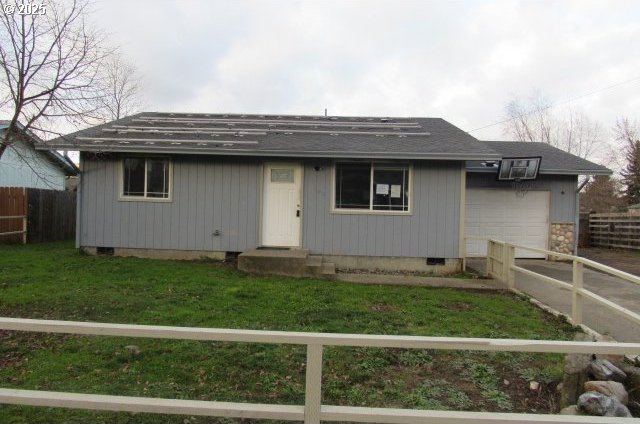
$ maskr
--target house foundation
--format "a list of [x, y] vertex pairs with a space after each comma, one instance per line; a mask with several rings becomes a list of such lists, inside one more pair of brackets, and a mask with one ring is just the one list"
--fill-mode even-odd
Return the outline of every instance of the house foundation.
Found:
[[426, 258], [406, 257], [357, 256], [337, 255], [322, 255], [325, 260], [335, 264], [336, 268], [341, 269], [374, 270], [393, 272], [422, 272], [437, 275], [444, 275], [457, 273], [462, 271], [462, 259], [456, 258], [440, 258], [431, 260]]
[[104, 254], [116, 256], [145, 258], [150, 259], [194, 260], [203, 259], [224, 260], [227, 252], [215, 251], [187, 250], [167, 249], [153, 249], [131, 248], [124, 248], [84, 247], [80, 247], [81, 251], [90, 255]]

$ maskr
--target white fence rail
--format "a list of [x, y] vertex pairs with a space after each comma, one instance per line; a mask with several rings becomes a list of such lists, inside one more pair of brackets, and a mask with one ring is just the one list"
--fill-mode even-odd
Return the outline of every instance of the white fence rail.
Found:
[[13, 216], [0, 216], [0, 220], [6, 219], [7, 220], [22, 219], [22, 230], [16, 231], [0, 232], [0, 237], [3, 236], [22, 234], [22, 243], [26, 245], [27, 239], [27, 215], [17, 215]]
[[[640, 315], [615, 303], [610, 301], [583, 287], [583, 280], [584, 266], [586, 266], [617, 277], [629, 282], [640, 285], [640, 277], [599, 263], [588, 259], [572, 255], [553, 252], [541, 249], [507, 243], [498, 240], [488, 239], [487, 273], [494, 278], [502, 282], [511, 290], [515, 289], [515, 273], [518, 272], [535, 278], [543, 282], [563, 287], [572, 291], [572, 310], [571, 319], [576, 326], [583, 323], [583, 309], [584, 299], [587, 298], [640, 325]], [[572, 261], [572, 282], [570, 283], [546, 276], [516, 265], [515, 260], [515, 248], [541, 253], [547, 256]]]
[[0, 388], [0, 403], [37, 406], [75, 408], [96, 410], [213, 416], [222, 417], [303, 421], [308, 424], [324, 421], [342, 421], [376, 423], [414, 424], [523, 423], [638, 423], [639, 419], [629, 418], [474, 412], [437, 411], [321, 405], [322, 355], [324, 346], [339, 346], [455, 350], [529, 352], [546, 353], [640, 354], [640, 343], [587, 342], [474, 338], [336, 334], [156, 326], [63, 321], [55, 321], [12, 318], [0, 318], [0, 329], [5, 330], [106, 336], [118, 336], [169, 339], [307, 345], [305, 405], [281, 405], [166, 399], [73, 393]]

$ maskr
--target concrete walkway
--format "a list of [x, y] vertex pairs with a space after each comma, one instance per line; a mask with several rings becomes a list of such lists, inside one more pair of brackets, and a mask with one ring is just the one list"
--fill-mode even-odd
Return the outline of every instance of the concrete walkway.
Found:
[[[607, 334], [622, 342], [640, 342], [640, 326], [607, 308], [588, 300], [584, 300], [583, 319], [585, 325], [602, 334]], [[636, 313], [640, 313], [640, 286], [612, 276], [593, 270], [584, 268], [584, 287], [589, 290]], [[572, 296], [571, 291], [548, 283], [541, 282], [533, 277], [516, 273], [515, 285], [517, 289], [561, 312], [570, 315]], [[541, 260], [527, 260], [523, 259], [515, 261], [517, 265], [535, 272], [570, 283], [572, 279], [572, 268], [571, 264], [559, 262], [549, 262]], [[485, 270], [485, 259], [467, 259], [468, 266], [481, 272]]]

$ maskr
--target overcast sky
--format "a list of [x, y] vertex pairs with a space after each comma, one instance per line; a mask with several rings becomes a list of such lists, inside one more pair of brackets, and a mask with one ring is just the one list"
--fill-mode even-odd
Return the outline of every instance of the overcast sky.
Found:
[[[323, 114], [326, 107], [331, 115], [442, 116], [468, 132], [505, 118], [504, 104], [515, 95], [526, 97], [537, 90], [556, 103], [621, 82], [640, 77], [640, 1], [632, 1], [316, 1], [101, 1], [95, 4], [94, 20], [109, 31], [113, 43], [121, 46], [126, 56], [138, 66], [143, 79], [146, 110], [164, 111]], [[640, 118], [640, 79], [575, 101], [570, 106], [583, 111], [609, 129], [620, 116]], [[482, 139], [505, 139], [500, 124], [471, 134]]]

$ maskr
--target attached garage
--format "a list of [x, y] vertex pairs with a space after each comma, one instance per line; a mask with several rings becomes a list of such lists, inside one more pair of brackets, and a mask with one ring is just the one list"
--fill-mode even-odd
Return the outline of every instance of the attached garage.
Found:
[[[545, 143], [486, 141], [487, 145], [502, 154], [503, 158], [519, 159], [537, 157], [541, 158], [538, 175], [521, 184], [502, 178], [496, 161], [468, 161], [466, 165], [465, 216], [465, 225], [464, 229], [466, 256], [486, 256], [486, 239], [491, 238], [521, 245], [564, 253], [574, 253], [576, 248], [575, 240], [578, 232], [579, 186], [578, 175], [611, 175], [611, 170], [560, 150]], [[516, 257], [527, 258], [544, 258], [534, 252], [516, 250]]]
[[[517, 194], [513, 189], [467, 189], [466, 194], [465, 226], [466, 246], [466, 252], [469, 257], [486, 256], [487, 245], [486, 240], [490, 238], [542, 249], [548, 249], [549, 228], [550, 191], [530, 191], [525, 194]], [[517, 249], [516, 256], [523, 258], [544, 258], [544, 256], [534, 252]]]

